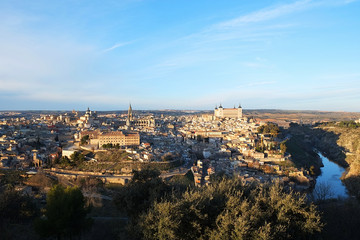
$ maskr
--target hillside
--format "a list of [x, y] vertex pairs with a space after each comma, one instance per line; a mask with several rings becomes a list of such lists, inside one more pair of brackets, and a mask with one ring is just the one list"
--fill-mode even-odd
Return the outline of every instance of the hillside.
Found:
[[329, 126], [322, 126], [321, 128], [324, 132], [319, 139], [324, 148], [326, 144], [331, 147], [327, 148], [329, 155], [330, 159], [333, 160], [346, 167], [347, 164], [347, 174], [344, 176], [342, 178], [350, 193], [360, 198], [360, 128], [347, 128], [335, 126], [327, 127]]
[[312, 127], [295, 124], [291, 124], [289, 128], [283, 132], [292, 138], [287, 142], [288, 152], [292, 154], [293, 162], [297, 167], [303, 167], [307, 169], [313, 166], [316, 173], [318, 174], [321, 166], [321, 161], [319, 164], [319, 159], [315, 153], [314, 149], [318, 150], [332, 161], [347, 169], [346, 175], [342, 176], [342, 179], [350, 194], [360, 198], [360, 126], [342, 126], [341, 123], [348, 123], [353, 121], [346, 121], [346, 122], [322, 124], [316, 127]]
[[340, 121], [351, 120], [356, 120], [360, 118], [360, 113], [356, 112], [331, 112], [325, 111], [287, 110], [282, 110], [260, 109], [244, 109], [244, 115], [253, 117], [258, 120], [266, 122], [268, 121], [277, 123], [281, 126], [287, 127], [290, 122], [309, 124], [312, 124], [322, 122]]

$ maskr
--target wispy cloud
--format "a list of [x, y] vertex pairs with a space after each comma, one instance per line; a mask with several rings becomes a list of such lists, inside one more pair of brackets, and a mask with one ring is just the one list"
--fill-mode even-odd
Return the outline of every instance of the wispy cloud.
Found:
[[211, 29], [224, 29], [233, 28], [241, 26], [245, 24], [253, 23], [262, 22], [274, 19], [297, 12], [306, 10], [315, 7], [323, 6], [340, 5], [349, 4], [359, 0], [301, 0], [286, 4], [278, 5], [256, 11], [249, 14], [243, 15], [233, 19], [216, 24]]
[[301, 1], [297, 1], [293, 3], [275, 6], [275, 7], [268, 8], [245, 15], [214, 25], [213, 28], [232, 28], [237, 27], [244, 24], [252, 23], [261, 22], [277, 18], [294, 12], [303, 10], [310, 7], [312, 2], [311, 0], [303, 0]]
[[[190, 107], [196, 102], [204, 105], [221, 101], [235, 102], [249, 99], [287, 99], [296, 98], [298, 89], [283, 90], [288, 85], [295, 86], [293, 82], [284, 85], [282, 79], [287, 77], [276, 58], [283, 56], [274, 54], [284, 40], [291, 39], [291, 33], [301, 33], [302, 16], [295, 16], [309, 10], [324, 7], [336, 7], [354, 2], [353, 0], [293, 0], [283, 4], [278, 4], [255, 11], [222, 20], [197, 28], [189, 28], [181, 37], [181, 29], [170, 29], [178, 32], [174, 36], [162, 28], [153, 35], [144, 33], [144, 41], [127, 41], [138, 37], [138, 32], [125, 40], [114, 33], [112, 40], [107, 39], [108, 45], [97, 46], [91, 45], [91, 39], [87, 36], [74, 36], [69, 32], [66, 24], [54, 34], [50, 34], [43, 14], [33, 18], [19, 14], [9, 14], [5, 17], [0, 15], [0, 93], [4, 100], [0, 105], [0, 109], [12, 100], [12, 93], [23, 100], [62, 102], [91, 102], [102, 103], [128, 101], [130, 95], [142, 100], [142, 104], [158, 104], [162, 102], [164, 109], [169, 102], [161, 100], [165, 91], [171, 100], [181, 105], [185, 103]], [[351, 95], [356, 97], [360, 86], [355, 84], [359, 79], [359, 74], [355, 70], [354, 74], [320, 76], [313, 82], [322, 81], [321, 88], [330, 82], [336, 82], [345, 79], [357, 88], [332, 84], [332, 91], [341, 88], [352, 89]], [[304, 92], [310, 92], [315, 95], [319, 93], [312, 91], [318, 85], [302, 87], [300, 83], [296, 86]], [[346, 95], [348, 92], [331, 92], [330, 94]], [[206, 93], [196, 90], [208, 87]], [[274, 85], [281, 85], [281, 90], [275, 89]], [[301, 92], [297, 99], [305, 97]], [[202, 93], [192, 94], [191, 90]], [[123, 22], [131, 22], [135, 17]], [[116, 54], [124, 49], [124, 54]], [[180, 88], [187, 85], [186, 91]], [[190, 35], [189, 29], [195, 29]], [[84, 31], [75, 31], [80, 35]]]
[[232, 19], [213, 24], [205, 28], [200, 31], [181, 38], [176, 43], [194, 44], [198, 47], [210, 42], [234, 40], [238, 39], [251, 42], [260, 40], [281, 34], [282, 34], [281, 30], [283, 30], [298, 26], [298, 24], [290, 23], [273, 23], [259, 25], [253, 26], [257, 23], [263, 23], [296, 13], [318, 7], [322, 7], [348, 4], [358, 0], [300, 0], [291, 3], [281, 4], [268, 7], [243, 15], [241, 15]]
[[[259, 44], [253, 44], [269, 41], [274, 38], [287, 34], [290, 28], [296, 27], [299, 24], [289, 23], [284, 24], [272, 22], [266, 23], [267, 21], [312, 7], [314, 1], [308, 0], [302, 0], [288, 4], [278, 5], [268, 8], [263, 9], [225, 21], [219, 22], [206, 27], [199, 31], [164, 44], [164, 48], [173, 49], [154, 66], [166, 66], [166, 71], [170, 72], [187, 66], [202, 62], [217, 61], [233, 57], [245, 52], [260, 51]], [[242, 66], [251, 67], [260, 67], [261, 63], [244, 62]], [[253, 26], [259, 22], [263, 22], [267, 24]], [[182, 51], [175, 50], [180, 48]]]
[[133, 41], [128, 41], [130, 42], [123, 42], [117, 43], [112, 46], [111, 47], [106, 49], [101, 52], [105, 53], [111, 51], [120, 47], [124, 47], [125, 46], [133, 43]]
[[[202, 63], [207, 63], [211, 61], [222, 61], [226, 59], [234, 58], [240, 55], [257, 54], [263, 52], [267, 45], [296, 31], [296, 28], [301, 26], [299, 22], [291, 22], [283, 23], [275, 20], [294, 14], [316, 8], [347, 4], [353, 2], [348, 0], [299, 0], [290, 3], [280, 4], [268, 7], [227, 20], [212, 24], [199, 31], [180, 38], [172, 42], [165, 43], [164, 48], [172, 49], [169, 53], [155, 64], [155, 67], [162, 66], [166, 66], [166, 72], [170, 73], [175, 70]], [[241, 66], [252, 68], [264, 67], [264, 63], [260, 62], [243, 61]], [[176, 49], [182, 49], [178, 52]]]

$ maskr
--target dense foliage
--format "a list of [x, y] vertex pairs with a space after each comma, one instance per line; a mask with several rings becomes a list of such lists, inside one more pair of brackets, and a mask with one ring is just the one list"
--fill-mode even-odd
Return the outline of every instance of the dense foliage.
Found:
[[0, 186], [3, 186], [8, 185], [9, 188], [18, 184], [22, 184], [24, 180], [23, 173], [24, 175], [24, 172], [16, 170], [2, 170], [1, 168], [0, 173]]
[[266, 124], [258, 127], [258, 133], [265, 134], [269, 134], [276, 137], [279, 133], [280, 131], [279, 126], [274, 123], [270, 123], [270, 122]]
[[82, 137], [80, 141], [80, 144], [83, 145], [87, 144], [89, 140], [89, 135], [86, 135]]
[[355, 121], [340, 121], [342, 122], [338, 123], [338, 126], [341, 127], [352, 128], [354, 129], [360, 127], [360, 123], [356, 123]]
[[346, 128], [355, 129], [360, 127], [360, 123], [358, 123], [352, 120], [348, 121], [342, 121], [335, 123], [337, 122], [331, 122], [323, 123], [322, 126], [327, 127], [331, 127], [335, 126], [343, 128]]
[[29, 219], [35, 215], [37, 211], [36, 207], [32, 199], [28, 196], [16, 191], [10, 188], [8, 189], [0, 189], [0, 232], [4, 231], [7, 225], [11, 223], [20, 223], [25, 221]]
[[60, 164], [61, 167], [75, 167], [81, 165], [85, 160], [85, 156], [80, 152], [77, 151], [70, 155], [70, 158], [66, 157], [68, 156], [63, 156], [62, 158], [55, 162], [55, 164]]
[[49, 192], [47, 196], [47, 203], [44, 217], [39, 219], [35, 223], [35, 230], [43, 237], [48, 237], [55, 236], [59, 239], [62, 237], [70, 237], [78, 235], [85, 229], [89, 228], [91, 225], [91, 219], [87, 218], [86, 216], [89, 211], [85, 206], [85, 199], [79, 188], [65, 188], [60, 185], [55, 185]]
[[151, 205], [154, 202], [161, 199], [161, 198], [171, 191], [170, 187], [160, 178], [160, 171], [152, 169], [145, 169], [141, 171], [134, 171], [134, 175], [130, 183], [129, 183], [123, 187], [114, 200], [116, 205], [122, 210], [126, 212], [128, 216], [134, 220], [136, 220], [140, 214], [148, 209]]
[[280, 146], [283, 145], [283, 149], [288, 153], [291, 154], [291, 161], [294, 166], [299, 169], [303, 168], [309, 171], [313, 175], [317, 175], [321, 173], [320, 168], [322, 164], [321, 160], [317, 153], [313, 149], [318, 147], [315, 140], [312, 136], [313, 130], [308, 127], [299, 125], [300, 124], [291, 123], [289, 129], [283, 130], [282, 134], [286, 136], [286, 135], [291, 136], [289, 139], [281, 143]]
[[269, 185], [243, 185], [239, 180], [225, 180], [209, 187], [185, 192], [181, 198], [174, 198], [170, 200], [164, 200], [155, 203], [149, 211], [141, 216], [139, 227], [144, 239], [241, 239], [307, 239], [321, 230], [320, 216], [315, 209], [314, 205], [307, 205], [304, 196], [292, 193], [285, 193], [279, 184]]
[[321, 231], [322, 225], [319, 214], [315, 209], [314, 205], [307, 205], [304, 196], [296, 193], [286, 193], [280, 185], [276, 183], [267, 185], [257, 184], [243, 184], [239, 179], [223, 179], [207, 187], [199, 188], [183, 188], [175, 185], [171, 182], [165, 182], [158, 178], [156, 173], [148, 171], [136, 173], [133, 180], [121, 190], [116, 199], [116, 203], [121, 209], [125, 210], [130, 218], [128, 229], [133, 239], [288, 239], [292, 238], [304, 239], [309, 238]]
[[106, 143], [108, 144], [104, 144], [101, 146], [105, 149], [110, 149], [115, 148], [116, 149], [120, 149], [120, 145], [117, 143], [118, 144]]
[[360, 206], [358, 200], [352, 199], [348, 199], [343, 201], [329, 201], [322, 203], [319, 207], [322, 213], [322, 220], [326, 223], [323, 230], [322, 235], [323, 239], [340, 239], [355, 240], [359, 239], [360, 233], [360, 228], [359, 230], [360, 222]]

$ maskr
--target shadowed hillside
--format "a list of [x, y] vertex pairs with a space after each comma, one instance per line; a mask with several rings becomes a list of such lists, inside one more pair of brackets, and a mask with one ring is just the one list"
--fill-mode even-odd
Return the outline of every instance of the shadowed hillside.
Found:
[[[347, 169], [347, 174], [342, 177], [342, 179], [346, 186], [350, 194], [360, 197], [360, 128], [352, 125], [349, 127], [341, 123], [334, 123], [322, 124], [316, 127], [301, 126], [297, 124], [291, 124], [291, 127], [286, 131], [292, 136], [293, 140], [289, 141], [294, 146], [288, 146], [290, 152], [293, 154], [294, 162], [299, 162], [303, 164], [301, 159], [308, 159], [308, 163], [311, 156], [308, 146], [315, 148], [322, 152], [326, 157]], [[306, 149], [305, 154], [295, 150], [298, 149]]]

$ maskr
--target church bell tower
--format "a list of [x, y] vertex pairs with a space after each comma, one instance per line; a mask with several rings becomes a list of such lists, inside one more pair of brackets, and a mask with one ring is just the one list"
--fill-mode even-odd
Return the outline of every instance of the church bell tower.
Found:
[[133, 120], [133, 116], [131, 104], [129, 104], [128, 114], [127, 116], [126, 125], [129, 130], [131, 128], [131, 124]]

